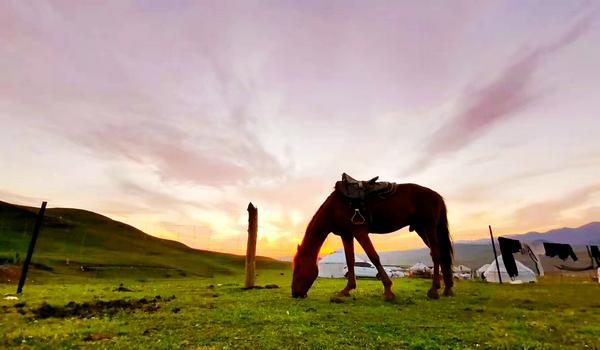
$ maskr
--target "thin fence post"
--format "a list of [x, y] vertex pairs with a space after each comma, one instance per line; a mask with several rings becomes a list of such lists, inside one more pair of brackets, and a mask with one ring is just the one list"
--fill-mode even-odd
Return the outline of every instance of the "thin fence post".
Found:
[[258, 217], [258, 212], [257, 208], [250, 202], [247, 209], [249, 216], [248, 233], [247, 250], [246, 254], [245, 275], [245, 279], [244, 288], [249, 289], [254, 287], [255, 283], [255, 268], [256, 246], [257, 241]]
[[501, 284], [503, 283], [502, 281], [499, 263], [498, 261], [496, 249], [493, 235], [491, 225], [488, 225], [493, 249], [495, 260], [497, 268], [499, 280], [500, 285]]
[[17, 290], [17, 294], [21, 294], [25, 282], [32, 256], [39, 233], [42, 224], [47, 203], [44, 201], [38, 213], [31, 240], [29, 246], [26, 258], [24, 262]]

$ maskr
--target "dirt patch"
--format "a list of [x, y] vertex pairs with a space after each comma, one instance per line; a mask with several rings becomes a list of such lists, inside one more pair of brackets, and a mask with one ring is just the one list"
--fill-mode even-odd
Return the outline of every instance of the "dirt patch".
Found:
[[168, 302], [174, 299], [174, 296], [166, 298], [162, 298], [158, 296], [150, 299], [142, 298], [138, 300], [128, 299], [120, 299], [109, 301], [104, 301], [100, 300], [92, 302], [77, 303], [72, 301], [63, 306], [55, 306], [45, 303], [38, 308], [34, 308], [29, 310], [37, 319], [56, 318], [63, 318], [74, 317], [85, 318], [92, 317], [111, 316], [121, 311], [130, 310], [140, 310], [144, 312], [154, 312], [160, 309], [159, 303]]
[[97, 341], [101, 340], [110, 339], [112, 338], [112, 335], [105, 333], [90, 333], [82, 340], [87, 341]]
[[280, 288], [278, 285], [274, 284], [270, 284], [263, 286], [257, 285], [250, 287], [243, 287], [242, 290], [263, 289], [275, 289]]
[[132, 292], [132, 290], [126, 287], [124, 287], [123, 283], [120, 283], [120, 284], [117, 288], [113, 289], [113, 291], [118, 292]]
[[256, 286], [247, 287], [243, 287], [242, 290], [246, 290], [259, 289], [264, 289], [264, 287], [259, 285], [254, 285]]
[[333, 296], [330, 298], [330, 302], [333, 303], [344, 303], [344, 300], [341, 298], [337, 296]]
[[54, 269], [53, 267], [43, 264], [44, 263], [31, 262], [30, 265], [33, 268], [44, 271], [53, 271]]
[[14, 283], [18, 281], [20, 277], [21, 268], [16, 266], [3, 266], [5, 267], [0, 267], [0, 283]]

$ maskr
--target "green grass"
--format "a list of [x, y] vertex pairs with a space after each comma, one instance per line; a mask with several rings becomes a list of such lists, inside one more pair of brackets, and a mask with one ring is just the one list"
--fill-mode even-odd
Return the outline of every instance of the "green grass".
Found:
[[[320, 349], [367, 349], [376, 348], [447, 349], [467, 348], [480, 349], [511, 349], [598, 348], [600, 344], [600, 285], [580, 279], [542, 279], [540, 283], [523, 285], [498, 285], [472, 281], [457, 282], [455, 297], [432, 301], [424, 297], [431, 281], [418, 279], [394, 279], [395, 302], [382, 301], [382, 286], [377, 280], [359, 280], [357, 290], [342, 303], [330, 303], [331, 296], [345, 284], [343, 280], [318, 279], [306, 300], [297, 300], [290, 297], [290, 271], [260, 270], [257, 283], [261, 285], [276, 283], [281, 289], [241, 290], [243, 276], [224, 276], [209, 278], [176, 278], [141, 281], [116, 279], [92, 280], [87, 283], [58, 284], [51, 281], [26, 286], [24, 296], [18, 301], [0, 300], [0, 348], [111, 348], [122, 349], [171, 348]], [[42, 319], [34, 317], [31, 311], [45, 303], [55, 306], [63, 306], [71, 301], [82, 303], [103, 300], [152, 298], [157, 295], [166, 296], [176, 295], [176, 300], [158, 303], [158, 311], [127, 310], [111, 315]], [[110, 339], [94, 341], [83, 340], [91, 334], [102, 334]], [[112, 290], [122, 282], [134, 292], [116, 292]], [[14, 292], [14, 285], [0, 285], [0, 293]], [[26, 303], [22, 308], [24, 315], [17, 312], [16, 303]]]

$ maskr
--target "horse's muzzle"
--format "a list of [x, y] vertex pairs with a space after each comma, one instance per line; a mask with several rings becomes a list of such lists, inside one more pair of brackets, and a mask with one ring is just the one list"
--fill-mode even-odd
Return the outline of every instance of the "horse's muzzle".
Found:
[[302, 294], [304, 293], [292, 293], [292, 297], [295, 298], [301, 298], [303, 299], [307, 297], [307, 294], [306, 293]]

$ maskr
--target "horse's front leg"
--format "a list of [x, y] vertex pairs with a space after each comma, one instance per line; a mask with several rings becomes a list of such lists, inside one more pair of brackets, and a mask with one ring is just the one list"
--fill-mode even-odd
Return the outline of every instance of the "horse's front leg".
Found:
[[342, 238], [347, 266], [347, 284], [345, 288], [339, 292], [344, 296], [350, 296], [350, 291], [356, 288], [356, 282], [354, 265], [355, 265], [354, 247], [353, 242], [353, 235], [341, 235]]
[[391, 289], [392, 285], [392, 282], [385, 270], [381, 264], [379, 257], [368, 235], [368, 231], [359, 231], [354, 234], [355, 237], [364, 250], [367, 255], [371, 261], [375, 266], [381, 278], [384, 288], [384, 299], [387, 301], [392, 301], [395, 297]]

